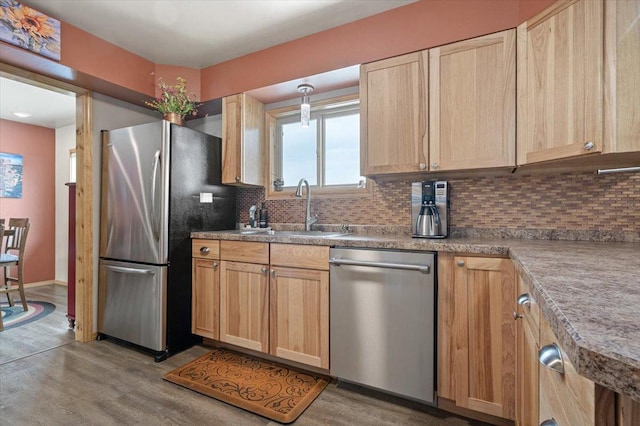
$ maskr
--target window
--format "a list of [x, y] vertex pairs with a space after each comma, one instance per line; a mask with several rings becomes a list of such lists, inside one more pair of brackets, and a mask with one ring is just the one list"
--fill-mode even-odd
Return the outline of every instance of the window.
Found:
[[[271, 174], [277, 182], [283, 181], [284, 193], [290, 193], [295, 189], [300, 179], [305, 178], [314, 189], [315, 194], [325, 194], [356, 191], [366, 189], [366, 179], [360, 175], [360, 122], [359, 105], [356, 99], [351, 101], [317, 106], [312, 112], [309, 127], [303, 128], [300, 122], [299, 108], [289, 110], [283, 113], [275, 115], [275, 139], [272, 143], [272, 155]], [[270, 196], [278, 193], [271, 192]], [[280, 189], [275, 186], [274, 191]], [[273, 189], [273, 180], [270, 185]]]

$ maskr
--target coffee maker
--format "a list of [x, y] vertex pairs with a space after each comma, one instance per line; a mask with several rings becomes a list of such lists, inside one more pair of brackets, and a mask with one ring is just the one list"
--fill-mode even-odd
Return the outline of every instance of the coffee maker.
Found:
[[412, 236], [416, 238], [446, 238], [448, 234], [448, 183], [445, 181], [422, 181], [422, 182], [412, 182]]

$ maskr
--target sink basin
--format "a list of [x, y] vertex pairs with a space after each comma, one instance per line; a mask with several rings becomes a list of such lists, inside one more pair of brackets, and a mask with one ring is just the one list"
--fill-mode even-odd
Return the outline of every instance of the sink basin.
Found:
[[329, 238], [337, 237], [346, 235], [344, 233], [323, 231], [269, 231], [268, 233], [269, 235], [280, 236], [303, 237]]
[[303, 237], [326, 238], [332, 238], [346, 235], [345, 233], [321, 231], [282, 231], [251, 229], [242, 229], [240, 230], [235, 230], [225, 231], [225, 233], [244, 235], [257, 235], [291, 237]]

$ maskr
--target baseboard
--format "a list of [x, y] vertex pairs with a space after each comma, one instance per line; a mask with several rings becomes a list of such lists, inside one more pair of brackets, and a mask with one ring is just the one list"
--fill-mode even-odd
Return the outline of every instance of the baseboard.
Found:
[[45, 280], [47, 281], [42, 281], [29, 283], [25, 283], [24, 286], [26, 288], [31, 288], [40, 287], [48, 285], [56, 285], [67, 286], [67, 283], [62, 281], [56, 280]]

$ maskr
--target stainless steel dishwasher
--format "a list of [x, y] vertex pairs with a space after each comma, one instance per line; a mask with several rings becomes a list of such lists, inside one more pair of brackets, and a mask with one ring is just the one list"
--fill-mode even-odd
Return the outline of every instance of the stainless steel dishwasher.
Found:
[[423, 252], [341, 248], [335, 248], [330, 250], [330, 373], [344, 381], [360, 384], [423, 402], [433, 404], [435, 395], [435, 252]]

